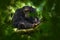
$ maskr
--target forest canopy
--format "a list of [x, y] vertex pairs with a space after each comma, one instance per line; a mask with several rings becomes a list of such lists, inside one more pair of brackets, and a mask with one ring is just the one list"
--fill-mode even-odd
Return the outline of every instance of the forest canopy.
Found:
[[[60, 33], [60, 0], [0, 0], [0, 40], [59, 40], [60, 38], [59, 39]], [[12, 20], [12, 18], [16, 10], [16, 9], [21, 8], [24, 6], [33, 6], [31, 7], [36, 8], [36, 10], [39, 16], [38, 17], [42, 20], [41, 24], [38, 29], [38, 31], [30, 32], [32, 33], [28, 33], [22, 34], [24, 33], [20, 34], [22, 33], [17, 33], [13, 31]]]

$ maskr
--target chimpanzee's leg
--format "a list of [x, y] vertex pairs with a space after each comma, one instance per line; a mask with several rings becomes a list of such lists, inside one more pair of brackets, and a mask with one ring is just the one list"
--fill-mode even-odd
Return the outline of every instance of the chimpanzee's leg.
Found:
[[20, 21], [18, 25], [18, 29], [26, 29], [34, 27], [34, 25], [33, 24], [26, 21]]

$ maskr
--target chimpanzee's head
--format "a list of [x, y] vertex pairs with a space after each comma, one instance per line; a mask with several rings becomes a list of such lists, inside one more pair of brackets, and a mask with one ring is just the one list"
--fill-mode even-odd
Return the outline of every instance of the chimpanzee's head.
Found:
[[37, 11], [33, 8], [29, 6], [24, 6], [23, 9], [23, 13], [24, 13], [26, 18], [31, 16], [30, 15], [30, 14], [35, 12]]

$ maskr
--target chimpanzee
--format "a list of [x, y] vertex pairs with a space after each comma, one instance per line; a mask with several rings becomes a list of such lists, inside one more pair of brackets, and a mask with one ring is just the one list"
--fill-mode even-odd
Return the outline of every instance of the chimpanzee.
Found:
[[40, 21], [38, 17], [36, 16], [38, 16], [36, 12], [36, 9], [29, 6], [24, 6], [23, 8], [17, 9], [13, 17], [13, 26], [19, 29], [22, 29], [33, 28], [40, 23]]

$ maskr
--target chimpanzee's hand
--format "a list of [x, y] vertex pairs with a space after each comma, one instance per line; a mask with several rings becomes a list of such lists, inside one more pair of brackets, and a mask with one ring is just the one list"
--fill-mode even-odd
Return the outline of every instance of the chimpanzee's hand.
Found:
[[23, 29], [25, 27], [25, 23], [23, 22], [19, 22], [18, 26], [19, 30], [21, 27]]
[[36, 22], [38, 23], [33, 23], [32, 26], [34, 27], [38, 25], [39, 25], [40, 22]]

